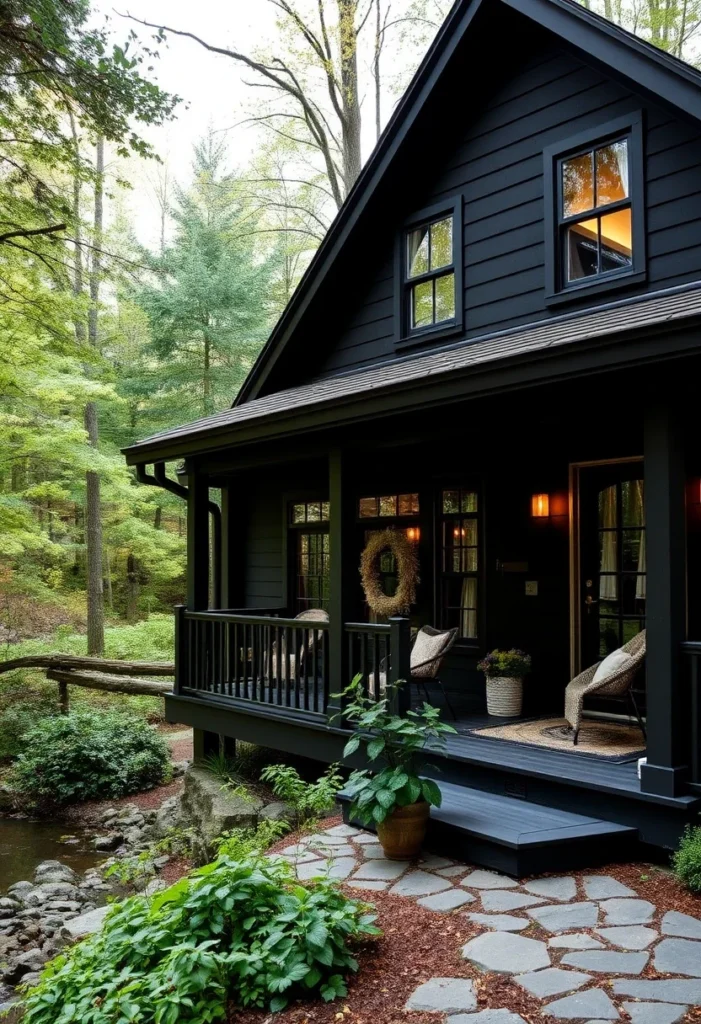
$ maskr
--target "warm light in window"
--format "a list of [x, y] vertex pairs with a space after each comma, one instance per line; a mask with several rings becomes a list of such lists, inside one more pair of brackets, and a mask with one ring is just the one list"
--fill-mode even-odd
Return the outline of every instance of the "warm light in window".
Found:
[[549, 504], [550, 506], [549, 495], [546, 493], [532, 495], [531, 504], [531, 513], [534, 518], [541, 518], [548, 517], [550, 513]]
[[413, 543], [420, 540], [420, 527], [408, 527], [406, 530], [406, 535], [409, 541]]

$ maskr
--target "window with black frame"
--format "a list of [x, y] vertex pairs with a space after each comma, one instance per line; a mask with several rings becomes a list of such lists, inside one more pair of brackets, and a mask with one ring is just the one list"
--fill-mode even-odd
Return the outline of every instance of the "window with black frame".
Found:
[[441, 552], [440, 576], [441, 614], [443, 628], [458, 628], [459, 638], [466, 640], [476, 640], [478, 636], [479, 573], [480, 569], [479, 536], [480, 532], [478, 491], [462, 487], [441, 490], [439, 523]]
[[561, 235], [564, 281], [568, 285], [587, 279], [630, 270], [633, 264], [633, 231], [629, 163], [629, 138], [625, 136], [567, 157], [560, 162], [561, 215]]
[[[374, 533], [387, 528], [402, 530], [412, 543], [418, 544], [420, 537], [419, 515], [420, 509], [418, 492], [361, 497], [358, 502], [357, 512], [359, 521], [367, 526], [363, 534], [363, 544], [367, 544]], [[396, 556], [388, 549], [381, 553], [379, 560], [378, 571], [383, 591], [388, 596], [394, 596], [398, 583]], [[379, 621], [376, 615], [367, 608], [367, 613], [370, 621]]]
[[294, 544], [294, 591], [293, 595], [294, 613], [298, 614], [312, 608], [320, 608], [328, 610], [329, 594], [329, 503], [322, 501], [295, 502], [290, 505], [289, 522]]

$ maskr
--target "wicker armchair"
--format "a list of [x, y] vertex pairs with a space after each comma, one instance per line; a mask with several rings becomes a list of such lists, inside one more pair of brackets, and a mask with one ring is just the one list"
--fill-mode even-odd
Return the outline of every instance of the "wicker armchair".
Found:
[[[459, 629], [455, 628], [446, 631], [442, 631], [430, 626], [423, 626], [416, 635], [410, 656], [410, 663], [411, 681], [422, 687], [426, 698], [430, 704], [430, 699], [426, 685], [426, 680], [430, 680], [440, 688], [444, 701], [455, 721], [456, 715], [441, 681], [438, 675], [446, 655], [456, 641]], [[438, 650], [425, 660], [417, 661], [426, 651], [426, 641], [422, 639], [422, 633], [429, 642], [434, 642]], [[442, 645], [439, 638], [443, 640]]]
[[[314, 633], [318, 643], [321, 639], [322, 630], [309, 630], [307, 644], [299, 648], [296, 655], [292, 650], [288, 652], [286, 639], [283, 637], [280, 643], [280, 673], [283, 681], [294, 680], [297, 674], [297, 668], [301, 674], [305, 669], [305, 660], [313, 651]], [[294, 619], [304, 621], [329, 623], [329, 615], [326, 610], [319, 608], [310, 608], [296, 615]], [[264, 674], [266, 679], [277, 677], [276, 665], [277, 661], [277, 642], [273, 642], [269, 652], [266, 652], [264, 664]]]
[[605, 678], [594, 683], [594, 677], [600, 662], [587, 669], [574, 678], [567, 686], [565, 694], [565, 717], [573, 730], [573, 744], [577, 745], [581, 723], [584, 701], [590, 697], [630, 700], [636, 719], [645, 737], [645, 728], [631, 689], [633, 681], [645, 658], [646, 650], [646, 634], [644, 630], [621, 647], [622, 651], [631, 656], [631, 661]]

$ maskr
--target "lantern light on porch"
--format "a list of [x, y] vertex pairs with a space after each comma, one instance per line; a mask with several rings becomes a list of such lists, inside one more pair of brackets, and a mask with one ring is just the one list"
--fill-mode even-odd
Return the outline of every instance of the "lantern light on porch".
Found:
[[531, 514], [533, 518], [547, 518], [550, 514], [550, 505], [549, 494], [545, 493], [533, 494], [531, 500]]
[[406, 535], [408, 540], [413, 543], [420, 540], [420, 527], [408, 527], [406, 530]]

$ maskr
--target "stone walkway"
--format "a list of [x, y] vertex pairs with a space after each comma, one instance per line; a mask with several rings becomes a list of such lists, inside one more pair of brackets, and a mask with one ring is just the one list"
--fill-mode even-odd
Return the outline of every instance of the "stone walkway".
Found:
[[[675, 911], [666, 912], [657, 926], [657, 907], [611, 876], [599, 875], [552, 877], [522, 884], [510, 878], [426, 853], [418, 863], [387, 861], [375, 835], [339, 824], [282, 850], [280, 855], [294, 864], [299, 879], [307, 880], [324, 875], [343, 881], [350, 888], [369, 893], [380, 891], [411, 899], [435, 913], [460, 912], [482, 930], [462, 947], [462, 956], [480, 970], [508, 975], [530, 995], [542, 1001], [543, 1017], [594, 1024], [623, 1019], [615, 1002], [627, 1013], [632, 1024], [676, 1024], [692, 1006], [701, 1006], [701, 920]], [[415, 989], [405, 1009], [443, 1013], [450, 1024], [523, 1024], [523, 1017], [504, 1008], [479, 1010], [473, 981], [463, 978], [433, 978]], [[527, 930], [548, 936], [547, 940], [527, 936]]]

